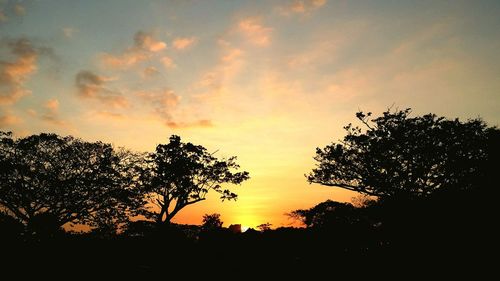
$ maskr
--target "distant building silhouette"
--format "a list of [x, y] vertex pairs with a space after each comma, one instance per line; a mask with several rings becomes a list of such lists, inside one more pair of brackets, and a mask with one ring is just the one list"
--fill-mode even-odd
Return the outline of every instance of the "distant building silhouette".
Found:
[[242, 233], [242, 229], [241, 224], [231, 224], [228, 228], [231, 232], [236, 233]]

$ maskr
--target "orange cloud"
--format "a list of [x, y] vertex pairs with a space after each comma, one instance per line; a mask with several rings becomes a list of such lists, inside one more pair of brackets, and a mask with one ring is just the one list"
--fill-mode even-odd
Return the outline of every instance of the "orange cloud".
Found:
[[315, 10], [325, 5], [327, 1], [325, 0], [293, 0], [292, 2], [287, 5], [283, 7], [280, 7], [279, 9], [282, 15], [291, 16], [289, 15], [296, 14], [309, 14]]
[[194, 37], [187, 37], [183, 38], [176, 38], [173, 42], [172, 44], [174, 48], [178, 50], [182, 50], [186, 49], [190, 47], [196, 43], [196, 38]]
[[160, 73], [157, 68], [156, 68], [152, 66], [148, 66], [150, 67], [146, 67], [143, 71], [143, 76], [146, 77], [152, 77], [156, 76]]
[[166, 49], [167, 45], [165, 42], [155, 39], [152, 35], [152, 34], [141, 31], [138, 31], [134, 36], [134, 41], [135, 45], [134, 47], [139, 49], [146, 50], [152, 52], [158, 52], [162, 50]]
[[53, 124], [63, 126], [67, 124], [64, 121], [60, 119], [59, 114], [59, 102], [57, 99], [53, 98], [46, 101], [44, 105], [45, 111], [45, 113], [41, 116], [42, 120]]
[[106, 83], [112, 79], [102, 76], [100, 76], [90, 71], [82, 70], [75, 75], [75, 85], [77, 89], [79, 94], [82, 98], [98, 100], [104, 104], [119, 108], [126, 107], [128, 106], [128, 102], [126, 98], [122, 96], [119, 92], [111, 90], [106, 87]]
[[175, 94], [172, 90], [166, 89], [159, 91], [139, 92], [135, 95], [141, 99], [152, 107], [155, 114], [160, 117], [164, 124], [169, 127], [175, 129], [181, 129], [197, 127], [209, 127], [213, 126], [212, 122], [206, 119], [202, 119], [195, 121], [176, 121], [174, 117], [179, 112], [179, 108], [181, 100], [181, 97]]
[[248, 41], [255, 45], [262, 47], [268, 46], [271, 42], [271, 38], [272, 28], [267, 27], [262, 24], [259, 19], [255, 18], [247, 18], [238, 22], [238, 27], [237, 25], [238, 30], [245, 36]]
[[18, 117], [10, 113], [8, 113], [0, 115], [0, 128], [4, 128], [20, 123], [22, 120]]
[[160, 59], [160, 60], [164, 66], [165, 68], [170, 69], [177, 67], [177, 66], [170, 57], [166, 56], [165, 56]]
[[95, 114], [106, 119], [108, 119], [120, 121], [125, 119], [125, 116], [122, 114], [113, 112], [105, 111], [98, 111], [100, 112], [96, 112]]
[[190, 128], [203, 127], [201, 128], [213, 127], [213, 124], [211, 120], [202, 119], [194, 122], [187, 122], [189, 123], [183, 122], [179, 122], [167, 121], [166, 124], [169, 127], [173, 129], [181, 129]]
[[149, 58], [154, 54], [159, 52], [167, 48], [167, 44], [164, 42], [154, 38], [152, 34], [141, 31], [137, 31], [133, 38], [134, 44], [121, 53], [117, 54], [111, 54], [105, 53], [100, 56], [101, 63], [102, 63], [106, 66], [117, 68], [124, 68], [132, 66]]
[[0, 104], [7, 104], [15, 102], [20, 98], [31, 93], [32, 92], [24, 88], [24, 83], [37, 68], [36, 64], [39, 54], [39, 50], [36, 49], [29, 40], [23, 38], [7, 43], [7, 47], [10, 49], [10, 53], [16, 57], [13, 61], [6, 61], [0, 60]]
[[209, 88], [210, 92], [203, 95], [210, 94], [219, 93], [232, 81], [235, 76], [239, 74], [241, 69], [245, 63], [244, 57], [245, 53], [242, 49], [234, 47], [228, 42], [220, 39], [218, 43], [222, 50], [221, 56], [217, 65], [205, 73], [197, 83], [195, 87]]

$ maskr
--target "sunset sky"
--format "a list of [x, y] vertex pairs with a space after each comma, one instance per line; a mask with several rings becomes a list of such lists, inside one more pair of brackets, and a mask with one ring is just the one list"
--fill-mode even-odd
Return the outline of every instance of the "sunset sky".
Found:
[[168, 142], [169, 135], [178, 134], [183, 140], [203, 145], [220, 157], [237, 156], [242, 169], [250, 173], [251, 179], [233, 189], [239, 196], [238, 201], [221, 203], [216, 194], [209, 194], [209, 200], [187, 207], [176, 217], [175, 222], [199, 224], [204, 213], [221, 213], [225, 226], [236, 222], [250, 227], [269, 222], [278, 227], [293, 223], [283, 214], [299, 208], [308, 208], [327, 199], [349, 202], [356, 194], [334, 188], [308, 184], [304, 176], [313, 168], [315, 148], [343, 138], [343, 126], [355, 120], [354, 115], [357, 110], [373, 111], [376, 115], [388, 108], [413, 108], [414, 115], [431, 112], [449, 117], [472, 118], [480, 116], [493, 126], [500, 125], [500, 1], [344, 1], [322, 0], [244, 1], [174, 1], [18, 1], [0, 0], [0, 130], [13, 131], [17, 137], [46, 131], [75, 136], [91, 141], [100, 140], [140, 151], [153, 151], [157, 144]]

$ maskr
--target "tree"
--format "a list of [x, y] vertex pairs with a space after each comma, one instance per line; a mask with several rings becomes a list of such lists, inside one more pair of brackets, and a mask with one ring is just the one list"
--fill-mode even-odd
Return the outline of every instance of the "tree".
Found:
[[268, 231], [272, 229], [271, 228], [272, 224], [268, 222], [266, 223], [264, 223], [257, 226], [258, 229], [262, 232]]
[[394, 112], [387, 111], [381, 116], [370, 120], [371, 113], [358, 112], [356, 116], [365, 127], [365, 129], [349, 124], [343, 128], [348, 132], [341, 142], [328, 145], [322, 149], [317, 147], [315, 159], [319, 164], [307, 177], [309, 182], [338, 187], [377, 197], [381, 199], [395, 197], [418, 198], [427, 197], [439, 191], [462, 190], [470, 190], [478, 187], [484, 178], [493, 156], [489, 152], [491, 145], [491, 136], [498, 136], [498, 129], [489, 127], [480, 119], [474, 119], [462, 122], [457, 119], [451, 120], [431, 114], [420, 116], [410, 117], [411, 109]]
[[161, 144], [156, 147], [156, 151], [148, 156], [146, 161], [147, 165], [142, 172], [142, 182], [147, 199], [159, 208], [159, 212], [150, 214], [160, 223], [169, 223], [176, 214], [186, 206], [205, 200], [208, 193], [211, 189], [220, 194], [222, 201], [236, 199], [237, 195], [229, 190], [221, 188], [223, 183], [239, 184], [249, 178], [248, 172], [234, 172], [240, 167], [236, 163], [236, 157], [219, 160], [210, 153], [202, 146], [181, 142], [181, 137], [172, 135], [168, 144]]
[[359, 221], [360, 216], [357, 208], [355, 208], [352, 204], [333, 201], [332, 200], [328, 200], [308, 209], [301, 209], [293, 211], [287, 215], [291, 217], [291, 218], [299, 220], [308, 227], [312, 227], [321, 228], [333, 226], [345, 226], [353, 224]]
[[142, 205], [142, 197], [131, 187], [134, 178], [133, 167], [133, 155], [125, 150], [117, 151], [111, 145], [100, 142], [87, 142], [70, 136], [64, 137], [53, 134], [44, 134], [34, 135], [23, 138], [13, 139], [11, 133], [0, 132], [0, 209], [4, 212], [28, 226], [37, 226], [39, 221], [50, 220], [53, 229], [57, 229], [67, 223], [87, 224], [93, 227], [101, 226], [106, 222], [120, 223], [127, 220], [129, 212]]
[[202, 227], [203, 229], [207, 230], [211, 230], [218, 229], [222, 228], [223, 223], [220, 218], [222, 216], [221, 215], [217, 213], [212, 213], [214, 214], [206, 214], [203, 216]]

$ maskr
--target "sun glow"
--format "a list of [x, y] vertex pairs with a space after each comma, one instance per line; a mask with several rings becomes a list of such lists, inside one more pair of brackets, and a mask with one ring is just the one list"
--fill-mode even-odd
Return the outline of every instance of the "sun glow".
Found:
[[241, 227], [241, 231], [242, 233], [247, 231], [250, 227], [243, 225]]

